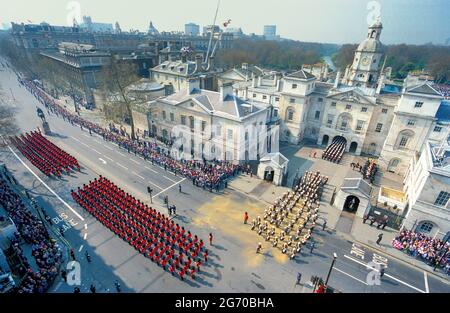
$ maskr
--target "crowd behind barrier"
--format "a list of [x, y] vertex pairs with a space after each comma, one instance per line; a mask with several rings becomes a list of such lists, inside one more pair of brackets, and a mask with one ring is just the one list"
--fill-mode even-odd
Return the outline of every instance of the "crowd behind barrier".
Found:
[[207, 261], [208, 253], [203, 241], [186, 229], [155, 210], [129, 194], [104, 177], [100, 176], [77, 190], [71, 192], [73, 199], [106, 227], [128, 243], [139, 252], [172, 274], [183, 280], [185, 275], [189, 275], [193, 280], [200, 271], [200, 266]]
[[[11, 240], [10, 250], [14, 251], [14, 253], [19, 261], [20, 265], [17, 270], [19, 275], [23, 277], [19, 285], [14, 288], [13, 292], [22, 293], [44, 293], [50, 287], [54, 280], [58, 275], [60, 267], [63, 261], [63, 257], [62, 252], [58, 244], [49, 234], [45, 226], [39, 218], [31, 212], [21, 198], [10, 186], [12, 179], [11, 175], [3, 165], [0, 169], [0, 204], [4, 209], [17, 227], [18, 233]], [[24, 242], [31, 245], [32, 255], [38, 269], [36, 272], [30, 264], [32, 261], [27, 259], [21, 246]]]
[[344, 154], [346, 145], [346, 140], [342, 137], [335, 137], [332, 142], [325, 150], [322, 155], [322, 159], [335, 163], [340, 163]]
[[33, 131], [17, 137], [12, 137], [11, 141], [14, 145], [27, 159], [47, 176], [54, 175], [61, 178], [63, 172], [70, 173], [72, 169], [76, 170], [80, 170], [80, 166], [77, 160], [72, 156], [58, 147], [47, 139], [38, 131]]
[[416, 258], [420, 258], [431, 266], [437, 266], [442, 268], [448, 274], [450, 274], [450, 242], [445, 242], [441, 240], [430, 237], [424, 234], [408, 230], [402, 230], [397, 237], [393, 240], [392, 245], [394, 248], [402, 251]]
[[259, 216], [252, 221], [252, 228], [267, 241], [271, 243], [273, 247], [280, 247], [282, 254], [288, 254], [290, 259], [294, 259], [300, 252], [302, 248], [310, 238], [318, 217], [322, 188], [327, 182], [328, 178], [322, 175], [318, 172], [311, 172], [307, 171], [301, 178], [298, 185], [291, 192], [287, 192], [277, 199], [274, 204], [264, 211], [263, 219]]
[[375, 161], [374, 159], [369, 159], [365, 164], [362, 171], [364, 179], [368, 179], [373, 184], [375, 176], [378, 171], [378, 166]]
[[151, 142], [137, 138], [133, 141], [128, 134], [120, 131], [111, 124], [108, 129], [102, 127], [94, 123], [88, 121], [76, 114], [72, 113], [60, 105], [31, 81], [18, 77], [18, 81], [22, 85], [41, 103], [45, 106], [48, 112], [62, 118], [73, 125], [77, 125], [101, 136], [105, 140], [113, 142], [125, 149], [136, 154], [173, 172], [192, 180], [194, 185], [212, 190], [215, 189], [218, 191], [222, 188], [227, 179], [240, 174], [247, 167], [238, 164], [216, 159], [209, 161], [205, 159], [201, 161], [189, 160], [177, 160], [170, 155], [170, 151], [161, 147], [155, 142]]

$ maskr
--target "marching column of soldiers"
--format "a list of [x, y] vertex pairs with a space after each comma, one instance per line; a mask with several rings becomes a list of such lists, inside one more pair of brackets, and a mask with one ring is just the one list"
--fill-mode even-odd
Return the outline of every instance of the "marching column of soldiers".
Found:
[[[290, 259], [294, 259], [301, 250], [303, 245], [308, 241], [315, 226], [318, 214], [322, 189], [329, 179], [318, 172], [311, 172], [307, 171], [301, 179], [293, 191], [287, 192], [277, 199], [274, 204], [264, 211], [263, 219], [259, 216], [252, 221], [252, 230], [255, 231], [274, 247], [280, 248], [282, 253], [289, 255]], [[261, 250], [260, 243], [256, 252]]]

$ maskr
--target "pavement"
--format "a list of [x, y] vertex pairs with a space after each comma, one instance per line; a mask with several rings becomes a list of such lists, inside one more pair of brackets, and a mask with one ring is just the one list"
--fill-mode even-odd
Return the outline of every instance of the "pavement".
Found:
[[[56, 225], [68, 226], [64, 236], [74, 249], [81, 266], [82, 292], [87, 292], [90, 284], [95, 284], [98, 292], [115, 292], [113, 282], [118, 279], [124, 292], [173, 292], [177, 293], [194, 292], [309, 292], [305, 285], [312, 275], [326, 276], [335, 252], [339, 255], [329, 281], [330, 285], [344, 292], [450, 292], [450, 287], [445, 280], [368, 247], [364, 247], [364, 257], [355, 254], [355, 242], [334, 231], [330, 221], [336, 213], [323, 206], [320, 214], [328, 219], [329, 230], [316, 229], [312, 235], [317, 247], [312, 252], [305, 248], [298, 259], [290, 261], [286, 256], [271, 250], [269, 246], [263, 249], [263, 254], [255, 254], [256, 245], [262, 239], [248, 226], [243, 224], [243, 215], [246, 210], [251, 219], [258, 215], [262, 215], [265, 208], [287, 189], [270, 185], [254, 177], [243, 175], [230, 182], [229, 188], [220, 193], [212, 192], [193, 186], [191, 182], [176, 176], [133, 155], [111, 143], [69, 124], [54, 116], [48, 116], [48, 121], [54, 134], [47, 138], [80, 160], [82, 171], [59, 179], [47, 178], [14, 149], [0, 148], [0, 161], [6, 164], [22, 186], [27, 189], [53, 219]], [[214, 233], [214, 244], [209, 247], [211, 260], [196, 281], [186, 280], [182, 282], [141, 255], [89, 215], [71, 199], [69, 191], [99, 175], [105, 176], [138, 198], [150, 204], [147, 186], [154, 186], [153, 206], [162, 212], [168, 213], [163, 204], [163, 196], [167, 194], [170, 203], [177, 205], [177, 215], [173, 220], [187, 227], [206, 241], [209, 233]], [[36, 106], [43, 107], [24, 89], [19, 86], [13, 73], [9, 71], [0, 71], [0, 86], [7, 91], [10, 87], [14, 98], [5, 93], [2, 100], [17, 107], [17, 122], [22, 131], [29, 131], [39, 126], [39, 120], [35, 113]], [[380, 260], [380, 254], [389, 264], [386, 274], [381, 281], [373, 278], [375, 271], [366, 264], [372, 260]], [[297, 160], [299, 168], [308, 169], [318, 165], [306, 156], [300, 156]], [[71, 292], [74, 288], [59, 280], [52, 288], [52, 292]], [[303, 274], [302, 285], [295, 284], [298, 271]], [[92, 258], [91, 264], [85, 260], [84, 251], [88, 251]], [[177, 191], [181, 183], [182, 192]]]

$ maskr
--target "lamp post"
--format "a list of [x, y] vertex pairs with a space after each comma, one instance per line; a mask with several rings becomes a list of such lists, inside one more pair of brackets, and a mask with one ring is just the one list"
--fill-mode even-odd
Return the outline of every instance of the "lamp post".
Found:
[[337, 258], [337, 254], [335, 253], [333, 253], [333, 260], [330, 267], [325, 283], [325, 286], [327, 286], [330, 276], [336, 260]]

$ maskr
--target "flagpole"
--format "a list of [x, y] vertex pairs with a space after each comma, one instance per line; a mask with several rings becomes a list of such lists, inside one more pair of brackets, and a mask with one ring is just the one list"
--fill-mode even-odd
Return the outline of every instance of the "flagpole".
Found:
[[208, 45], [207, 53], [204, 62], [207, 62], [209, 57], [209, 53], [211, 48], [212, 41], [214, 33], [214, 28], [216, 24], [217, 17], [220, 4], [220, 1], [222, 0], [218, 0], [218, 1], [217, 5], [214, 19], [211, 31], [211, 33]]

